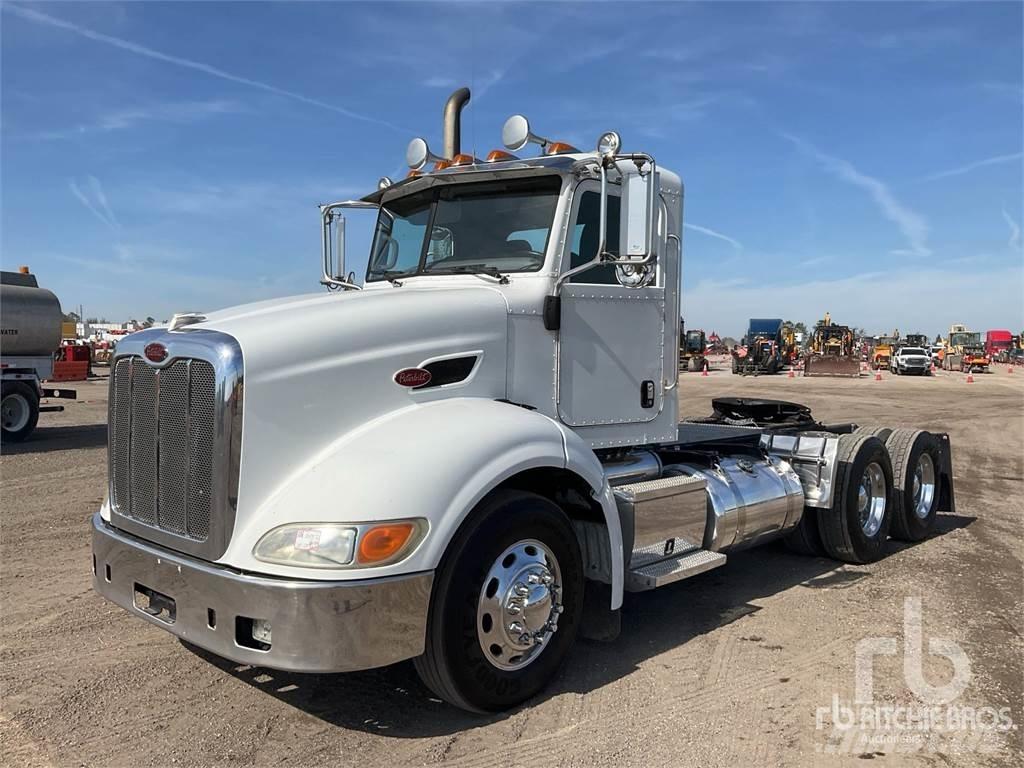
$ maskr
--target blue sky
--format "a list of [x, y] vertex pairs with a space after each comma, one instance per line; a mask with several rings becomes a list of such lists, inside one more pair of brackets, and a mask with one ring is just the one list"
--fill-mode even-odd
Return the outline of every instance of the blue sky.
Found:
[[[505, 117], [522, 111], [539, 133], [589, 148], [604, 129], [619, 130], [626, 149], [645, 150], [682, 175], [685, 184], [684, 313], [690, 325], [738, 334], [750, 316], [784, 316], [811, 323], [828, 309], [836, 320], [880, 332], [891, 327], [934, 334], [959, 321], [976, 328], [1024, 328], [1024, 277], [1022, 249], [1022, 7], [1021, 3], [787, 3], [525, 4], [3, 3], [1, 12], [2, 260], [5, 270], [27, 263], [66, 305], [115, 320], [210, 309], [260, 298], [318, 290], [319, 231], [316, 203], [369, 192], [382, 174], [402, 175], [405, 144], [418, 133], [439, 147], [441, 106], [453, 86], [471, 84], [474, 96], [464, 116], [464, 143], [481, 155], [498, 145]], [[350, 240], [349, 266], [364, 268], [366, 237]]]

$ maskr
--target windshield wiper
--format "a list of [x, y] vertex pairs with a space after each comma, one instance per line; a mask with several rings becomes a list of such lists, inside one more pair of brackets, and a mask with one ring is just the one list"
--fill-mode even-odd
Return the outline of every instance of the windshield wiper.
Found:
[[408, 276], [412, 273], [407, 270], [387, 270], [373, 273], [376, 276], [382, 277], [390, 282], [394, 287], [399, 287], [403, 284], [396, 278]]
[[509, 280], [507, 276], [491, 265], [481, 264], [471, 264], [455, 266], [442, 270], [429, 270], [434, 274], [484, 274], [498, 279], [500, 284], [508, 284]]

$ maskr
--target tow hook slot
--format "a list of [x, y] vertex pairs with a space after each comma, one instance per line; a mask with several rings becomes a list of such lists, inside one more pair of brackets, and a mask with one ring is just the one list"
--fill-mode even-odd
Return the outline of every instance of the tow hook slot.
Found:
[[153, 617], [167, 624], [173, 624], [176, 619], [176, 603], [174, 599], [157, 591], [135, 582], [133, 600], [136, 608]]

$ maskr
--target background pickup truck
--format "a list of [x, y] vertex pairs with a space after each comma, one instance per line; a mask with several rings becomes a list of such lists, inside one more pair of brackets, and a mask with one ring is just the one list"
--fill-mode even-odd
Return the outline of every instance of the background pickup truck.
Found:
[[914, 373], [926, 375], [930, 375], [932, 362], [930, 354], [925, 349], [916, 347], [903, 347], [897, 351], [891, 362], [891, 369], [894, 374], [900, 375], [908, 373]]

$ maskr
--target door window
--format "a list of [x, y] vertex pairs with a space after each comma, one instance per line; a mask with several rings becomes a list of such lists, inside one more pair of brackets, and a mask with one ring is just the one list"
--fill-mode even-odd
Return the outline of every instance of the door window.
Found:
[[[580, 196], [576, 216], [571, 233], [571, 249], [570, 268], [575, 268], [595, 258], [601, 240], [600, 223], [600, 193], [596, 191], [586, 191]], [[618, 256], [620, 212], [619, 197], [612, 195], [608, 199], [607, 220], [608, 237], [606, 251]], [[592, 284], [618, 284], [614, 266], [604, 265], [592, 268], [570, 278], [569, 282]]]

